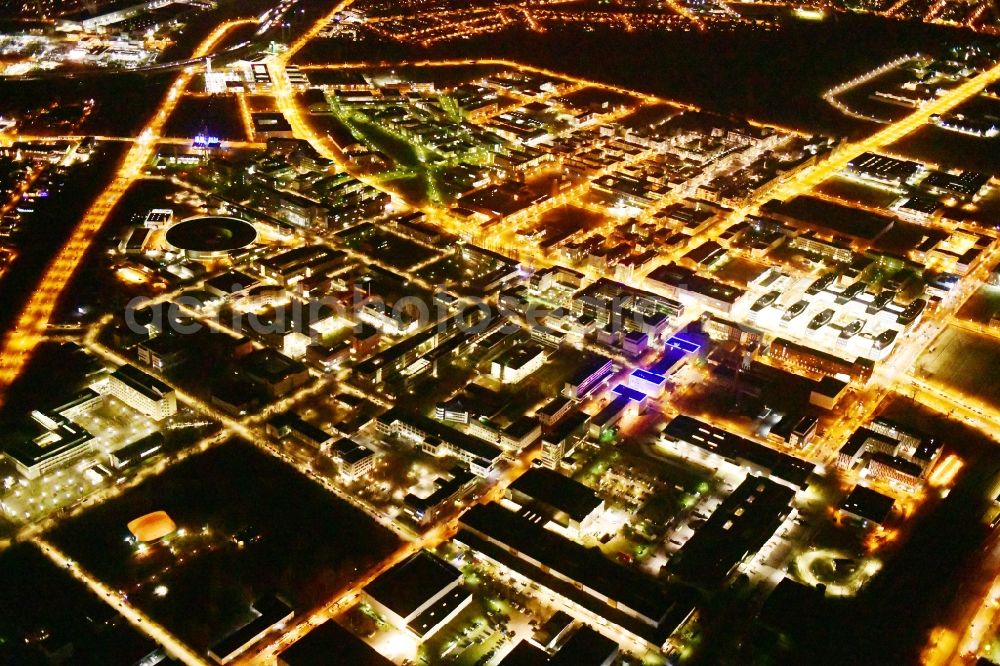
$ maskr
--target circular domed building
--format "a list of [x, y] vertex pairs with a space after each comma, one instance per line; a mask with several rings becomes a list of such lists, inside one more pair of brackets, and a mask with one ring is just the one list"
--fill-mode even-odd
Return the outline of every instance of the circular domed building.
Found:
[[238, 218], [222, 216], [198, 216], [177, 223], [167, 229], [165, 239], [169, 246], [184, 253], [190, 259], [202, 261], [222, 258], [251, 245], [257, 240], [257, 232], [253, 225]]

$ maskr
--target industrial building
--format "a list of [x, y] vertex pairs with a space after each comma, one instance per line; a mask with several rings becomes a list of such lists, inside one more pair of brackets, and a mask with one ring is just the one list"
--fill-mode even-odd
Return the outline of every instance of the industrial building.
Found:
[[666, 645], [670, 636], [692, 616], [695, 607], [690, 593], [667, 585], [634, 569], [615, 564], [596, 549], [589, 549], [547, 529], [538, 523], [495, 504], [476, 505], [460, 517], [461, 530], [455, 539], [482, 556], [546, 589], [589, 621], [614, 625], [638, 641], [660, 648]]
[[425, 640], [446, 624], [471, 602], [473, 596], [461, 586], [463, 574], [457, 569], [424, 549], [397, 565], [364, 588], [365, 599], [376, 611], [397, 628], [407, 630], [420, 640]]
[[605, 508], [604, 502], [594, 491], [577, 481], [547, 468], [531, 468], [511, 484], [506, 491], [506, 497], [545, 522], [553, 522], [575, 536], [591, 532], [602, 516]]

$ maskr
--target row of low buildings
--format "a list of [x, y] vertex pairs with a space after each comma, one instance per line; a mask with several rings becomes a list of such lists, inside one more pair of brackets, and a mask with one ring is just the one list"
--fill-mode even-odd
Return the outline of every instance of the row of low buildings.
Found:
[[475, 553], [514, 575], [527, 580], [544, 589], [578, 617], [595, 626], [614, 628], [626, 634], [637, 643], [664, 648], [673, 634], [691, 618], [695, 610], [694, 599], [689, 590], [665, 584], [634, 569], [612, 562], [598, 550], [588, 548], [545, 527], [541, 522], [496, 504], [476, 505], [462, 515], [459, 521], [460, 530], [455, 540]]
[[[417, 640], [423, 641], [431, 638], [472, 603], [474, 597], [467, 587], [461, 572], [452, 564], [427, 551], [420, 551], [392, 568], [366, 587], [361, 601], [370, 611]], [[529, 639], [521, 641], [499, 662], [503, 665], [548, 664], [555, 666], [610, 666], [622, 652], [618, 643], [587, 625], [581, 626], [563, 611], [556, 611]], [[392, 662], [362, 640], [330, 619], [313, 630], [277, 656], [279, 666], [307, 666], [328, 662], [333, 654], [338, 662], [358, 666], [389, 666]]]
[[683, 545], [669, 562], [668, 567], [671, 573], [687, 582], [713, 590], [721, 585], [736, 571], [738, 566], [754, 556], [773, 536], [784, 522], [796, 513], [793, 504], [795, 490], [780, 482], [749, 473], [745, 478]]
[[815, 469], [815, 465], [798, 457], [787, 454], [732, 433], [691, 416], [680, 415], [673, 418], [664, 430], [663, 437], [670, 446], [698, 457], [707, 457], [716, 462], [725, 462], [737, 470], [768, 478], [796, 490], [806, 488]]

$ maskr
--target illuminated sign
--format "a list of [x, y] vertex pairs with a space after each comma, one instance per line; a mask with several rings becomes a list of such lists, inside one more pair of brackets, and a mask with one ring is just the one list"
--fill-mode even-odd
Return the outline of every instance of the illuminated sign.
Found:
[[221, 140], [219, 137], [203, 134], [199, 134], [194, 137], [193, 147], [198, 148], [218, 148], [221, 144]]

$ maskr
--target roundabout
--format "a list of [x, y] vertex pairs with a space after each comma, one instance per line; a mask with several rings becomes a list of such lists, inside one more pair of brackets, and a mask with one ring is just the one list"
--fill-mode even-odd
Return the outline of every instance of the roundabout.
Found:
[[830, 549], [814, 549], [801, 553], [795, 560], [795, 568], [801, 581], [811, 586], [825, 585], [828, 593], [837, 596], [854, 596], [862, 586], [876, 574], [881, 567], [880, 563], [874, 559], [853, 557], [846, 552]]

